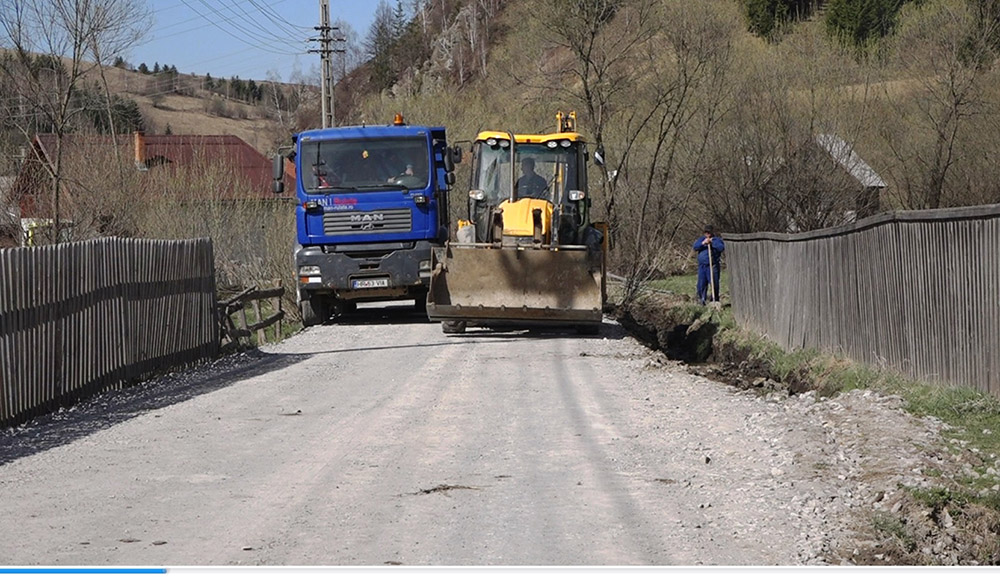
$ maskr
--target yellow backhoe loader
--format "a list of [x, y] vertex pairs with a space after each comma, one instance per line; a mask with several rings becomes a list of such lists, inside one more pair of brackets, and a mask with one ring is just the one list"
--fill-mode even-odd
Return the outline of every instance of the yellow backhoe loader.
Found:
[[599, 333], [605, 296], [605, 258], [608, 238], [606, 225], [589, 222], [591, 200], [587, 188], [588, 146], [576, 129], [576, 114], [556, 114], [557, 132], [548, 134], [515, 134], [511, 132], [486, 131], [479, 134], [473, 144], [472, 174], [469, 197], [469, 220], [459, 220], [456, 239], [433, 251], [427, 309], [430, 320], [441, 321], [444, 333], [463, 333], [467, 326], [508, 327], [568, 325], [585, 334]]

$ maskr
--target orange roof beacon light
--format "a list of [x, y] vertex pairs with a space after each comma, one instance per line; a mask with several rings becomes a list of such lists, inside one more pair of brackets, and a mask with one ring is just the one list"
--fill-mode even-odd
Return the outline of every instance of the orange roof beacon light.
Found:
[[396, 113], [394, 117], [393, 125], [397, 126], [401, 126], [405, 124], [402, 113]]

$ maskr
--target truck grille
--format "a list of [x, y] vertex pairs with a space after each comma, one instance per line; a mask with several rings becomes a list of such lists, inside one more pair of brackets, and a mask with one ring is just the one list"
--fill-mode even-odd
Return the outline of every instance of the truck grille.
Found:
[[341, 236], [368, 233], [393, 233], [410, 232], [412, 225], [412, 216], [409, 208], [364, 212], [347, 212], [325, 213], [323, 219], [325, 236]]

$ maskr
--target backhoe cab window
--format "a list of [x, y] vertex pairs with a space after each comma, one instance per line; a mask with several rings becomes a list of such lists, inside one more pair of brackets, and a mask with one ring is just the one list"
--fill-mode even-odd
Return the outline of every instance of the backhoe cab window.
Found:
[[426, 141], [420, 138], [387, 138], [378, 140], [345, 140], [304, 142], [301, 147], [302, 178], [304, 189], [309, 193], [321, 193], [341, 191], [369, 191], [422, 188], [427, 187], [430, 162]]
[[[555, 204], [565, 201], [567, 192], [578, 188], [577, 177], [579, 160], [576, 143], [570, 143], [567, 147], [559, 146], [552, 148], [544, 144], [517, 144], [515, 156], [516, 171], [514, 176], [516, 189], [515, 198], [532, 198], [545, 199]], [[510, 197], [511, 168], [510, 163], [510, 149], [497, 145], [491, 146], [483, 142], [479, 144], [479, 156], [472, 187], [483, 191], [489, 204], [496, 205]]]

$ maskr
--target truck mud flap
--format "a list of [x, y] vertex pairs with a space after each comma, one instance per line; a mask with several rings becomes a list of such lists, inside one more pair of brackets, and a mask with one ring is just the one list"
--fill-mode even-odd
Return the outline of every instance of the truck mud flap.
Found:
[[437, 321], [465, 321], [472, 325], [487, 325], [504, 323], [579, 324], [600, 323], [602, 318], [603, 261], [601, 253], [580, 249], [499, 248], [486, 246], [450, 246], [435, 248], [432, 255], [432, 272], [427, 308], [428, 318]]

